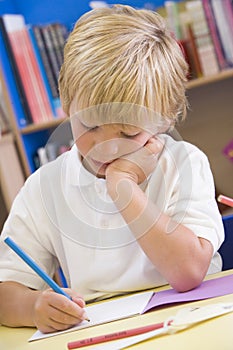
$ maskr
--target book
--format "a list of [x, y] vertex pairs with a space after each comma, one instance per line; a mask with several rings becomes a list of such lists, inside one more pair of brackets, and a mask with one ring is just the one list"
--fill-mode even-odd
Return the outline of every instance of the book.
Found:
[[52, 40], [50, 32], [49, 27], [48, 25], [44, 26], [41, 26], [40, 28], [42, 35], [42, 37], [44, 44], [48, 57], [48, 59], [50, 63], [50, 67], [56, 83], [57, 91], [58, 89], [58, 79], [60, 68], [59, 64], [55, 51], [54, 44]]
[[193, 1], [186, 2], [185, 6], [189, 14], [191, 21], [191, 26], [194, 37], [195, 43], [199, 58], [202, 72], [203, 75], [206, 76], [215, 74], [219, 72], [219, 66], [211, 36], [209, 31], [209, 27], [206, 19], [203, 7], [201, 0], [191, 0]]
[[203, 76], [201, 64], [197, 48], [195, 41], [195, 38], [193, 32], [192, 27], [189, 23], [187, 27], [188, 39], [186, 43], [186, 49], [189, 60], [188, 59], [191, 71], [191, 78], [199, 78]]
[[65, 44], [69, 33], [67, 28], [64, 24], [60, 23], [53, 23], [52, 25], [56, 33], [58, 42], [59, 44], [59, 48], [61, 53], [62, 59], [62, 64], [63, 62], [63, 53]]
[[202, 0], [203, 6], [203, 7], [208, 24], [214, 47], [218, 61], [220, 68], [223, 69], [227, 68], [229, 66], [225, 58], [218, 32], [218, 30], [215, 19], [213, 11], [211, 4], [211, 0]]
[[30, 110], [32, 119], [34, 123], [41, 123], [41, 122], [53, 119], [53, 114], [40, 72], [30, 39], [25, 23], [23, 15], [4, 15], [2, 16], [13, 53], [15, 60], [21, 79], [23, 87]]
[[44, 147], [39, 147], [37, 151], [37, 152], [39, 159], [39, 166], [43, 166], [44, 164], [48, 163], [48, 159], [46, 151], [46, 148]]
[[55, 77], [51, 67], [50, 58], [49, 60], [48, 54], [44, 41], [41, 30], [41, 27], [37, 25], [33, 25], [32, 28], [33, 33], [39, 50], [41, 59], [43, 63], [43, 66], [45, 70], [47, 79], [49, 83], [53, 98], [55, 99], [59, 97], [58, 93], [57, 82], [56, 77]]
[[[51, 70], [49, 66], [49, 63], [47, 63], [47, 58], [48, 57], [43, 57], [44, 53], [45, 55], [46, 56], [46, 54], [43, 49], [42, 50], [40, 46], [39, 48], [41, 38], [40, 40], [38, 37], [37, 28], [30, 25], [28, 25], [27, 28], [32, 44], [35, 56], [36, 57], [40, 72], [48, 97], [53, 114], [55, 117], [60, 116], [61, 103], [59, 98], [58, 95], [57, 87], [52, 75]], [[46, 69], [46, 64], [48, 67], [48, 69]], [[40, 36], [40, 32], [39, 30], [39, 34]]]
[[197, 78], [202, 76], [202, 73], [199, 59], [195, 42], [194, 37], [190, 23], [190, 18], [187, 12], [188, 11], [183, 11], [179, 13], [181, 36], [182, 39], [177, 42], [181, 44], [181, 45], [183, 49], [185, 58], [189, 66], [188, 79], [190, 79]]
[[105, 323], [133, 316], [143, 314], [158, 307], [170, 305], [176, 303], [187, 302], [191, 301], [202, 300], [233, 293], [233, 274], [205, 281], [198, 287], [186, 292], [180, 293], [171, 288], [163, 291], [158, 292], [148, 291], [122, 297], [108, 301], [104, 301], [100, 303], [89, 305], [85, 308], [91, 322], [83, 321], [68, 330], [45, 334], [37, 330], [29, 340], [30, 341], [51, 337], [56, 335]]
[[[224, 52], [227, 61], [230, 66], [232, 66], [233, 64], [233, 38], [232, 34], [231, 21], [229, 21], [229, 17], [233, 16], [231, 3], [229, 3], [229, 7], [225, 7], [226, 3], [226, 1], [218, 0], [211, 0], [211, 3], [216, 22], [219, 34]], [[225, 14], [229, 11], [229, 15]]]
[[0, 40], [1, 66], [2, 72], [4, 79], [12, 105], [19, 129], [32, 123], [32, 117], [20, 75], [9, 39], [2, 16], [0, 18]]
[[165, 11], [166, 9], [167, 19], [168, 25], [170, 30], [173, 34], [176, 39], [177, 40], [181, 40], [181, 31], [180, 24], [179, 13], [177, 5], [178, 4], [174, 1], [165, 1], [164, 3]]
[[229, 25], [229, 30], [231, 34], [231, 36], [229, 37], [233, 38], [233, 4], [232, 0], [224, 0], [223, 4], [223, 8], [226, 16], [227, 21]]
[[60, 71], [60, 68], [63, 62], [63, 53], [62, 48], [60, 44], [58, 36], [57, 29], [55, 25], [51, 23], [47, 27], [49, 33], [53, 48], [57, 61], [59, 69]]

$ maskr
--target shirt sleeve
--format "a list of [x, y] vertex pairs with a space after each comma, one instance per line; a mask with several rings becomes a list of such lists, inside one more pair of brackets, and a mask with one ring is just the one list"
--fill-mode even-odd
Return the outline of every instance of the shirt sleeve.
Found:
[[224, 230], [222, 220], [215, 198], [215, 189], [213, 176], [210, 167], [209, 162], [205, 154], [196, 147], [184, 142], [185, 151], [181, 152], [176, 159], [177, 159], [177, 169], [178, 169], [174, 186], [167, 211], [167, 214], [173, 218], [177, 223], [181, 223], [187, 227], [199, 237], [209, 240], [213, 246], [213, 254], [218, 250], [224, 239]]
[[[7, 236], [11, 237], [46, 273], [52, 277], [58, 265], [57, 260], [53, 251], [51, 243], [48, 238], [47, 232], [49, 231], [49, 223], [46, 217], [46, 213], [40, 200], [39, 189], [37, 180], [38, 176], [37, 174], [33, 174], [27, 181], [17, 196], [14, 202], [9, 215], [6, 221], [1, 235], [0, 246], [0, 281], [6, 281], [13, 280], [34, 289], [44, 289], [48, 287], [42, 279], [3, 241]], [[37, 224], [39, 221], [40, 225]]]

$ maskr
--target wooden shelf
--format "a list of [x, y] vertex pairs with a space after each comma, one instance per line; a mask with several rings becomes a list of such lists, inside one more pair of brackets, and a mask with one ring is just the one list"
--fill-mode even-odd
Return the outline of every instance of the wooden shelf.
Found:
[[233, 77], [233, 68], [229, 69], [227, 69], [222, 71], [217, 74], [209, 76], [203, 77], [196, 79], [190, 80], [187, 84], [187, 88], [190, 89], [204, 85], [205, 85], [229, 78]]
[[64, 122], [69, 119], [67, 118], [58, 118], [60, 119], [55, 119], [50, 121], [37, 124], [33, 124], [29, 125], [28, 126], [21, 129], [20, 130], [21, 134], [24, 135], [39, 131], [44, 130], [51, 128], [53, 128], [59, 125], [63, 122]]

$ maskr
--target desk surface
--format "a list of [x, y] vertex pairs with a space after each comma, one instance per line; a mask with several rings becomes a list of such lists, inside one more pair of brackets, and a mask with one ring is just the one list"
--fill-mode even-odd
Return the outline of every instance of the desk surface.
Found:
[[[149, 324], [161, 322], [176, 314], [179, 309], [183, 308], [187, 303], [162, 308], [139, 316], [134, 317], [76, 331], [28, 343], [28, 340], [36, 330], [33, 328], [11, 328], [0, 326], [0, 350], [40, 350], [44, 349], [55, 350], [66, 350], [68, 342], [90, 337], [138, 327]], [[144, 349], [189, 350], [205, 349], [206, 350], [217, 350], [221, 349], [228, 350], [233, 350], [233, 312], [204, 322], [193, 327], [175, 334], [158, 337], [133, 346], [132, 349]], [[233, 294], [224, 296], [190, 303], [187, 304], [190, 306], [196, 305], [201, 306], [213, 303], [222, 302], [233, 302]], [[233, 273], [233, 270], [228, 270], [215, 275], [211, 275], [206, 278], [209, 279], [218, 277]], [[82, 349], [90, 350], [95, 346], [89, 346]]]

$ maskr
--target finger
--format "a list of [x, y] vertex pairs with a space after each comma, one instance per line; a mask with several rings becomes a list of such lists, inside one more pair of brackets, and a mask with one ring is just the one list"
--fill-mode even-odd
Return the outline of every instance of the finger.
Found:
[[76, 303], [76, 304], [82, 308], [85, 307], [85, 302], [82, 298], [78, 297], [72, 297], [72, 301]]
[[83, 315], [85, 312], [82, 308], [81, 310], [80, 308], [81, 312], [75, 315], [73, 315], [64, 311], [60, 309], [56, 309], [55, 307], [51, 307], [49, 311], [49, 318], [51, 322], [50, 321], [50, 326], [55, 327], [55, 323], [58, 324], [59, 324], [63, 327], [64, 325], [65, 327], [67, 326], [69, 327], [75, 324], [79, 323], [84, 320]]
[[84, 299], [83, 296], [72, 289], [70, 288], [61, 288], [72, 297], [77, 297], [83, 299]]
[[73, 324], [69, 325], [70, 324], [63, 324], [58, 322], [51, 319], [49, 319], [49, 325], [45, 328], [39, 329], [44, 333], [49, 333], [53, 332], [66, 330], [78, 324], [80, 322], [77, 322]]
[[156, 138], [150, 138], [145, 146], [149, 151], [150, 149], [150, 152], [155, 153], [159, 153], [162, 149], [164, 145], [164, 144], [160, 139]]
[[79, 294], [70, 289], [66, 289], [66, 291], [71, 297], [73, 302], [74, 302], [82, 308], [85, 306], [85, 302], [82, 296]]
[[73, 301], [79, 305], [79, 306], [83, 307], [85, 306], [85, 302], [83, 296], [80, 294], [76, 292], [69, 288], [63, 288], [65, 292], [71, 296], [72, 301]]
[[[51, 307], [61, 311], [73, 317], [81, 319], [84, 319], [84, 315], [85, 311], [83, 308], [83, 307], [64, 296], [56, 293], [53, 294], [55, 294], [51, 300], [50, 299], [49, 304]], [[79, 303], [81, 303], [80, 300]]]
[[49, 325], [37, 325], [38, 330], [42, 331], [41, 332], [46, 334], [47, 333], [51, 333], [62, 329], [55, 328]]

